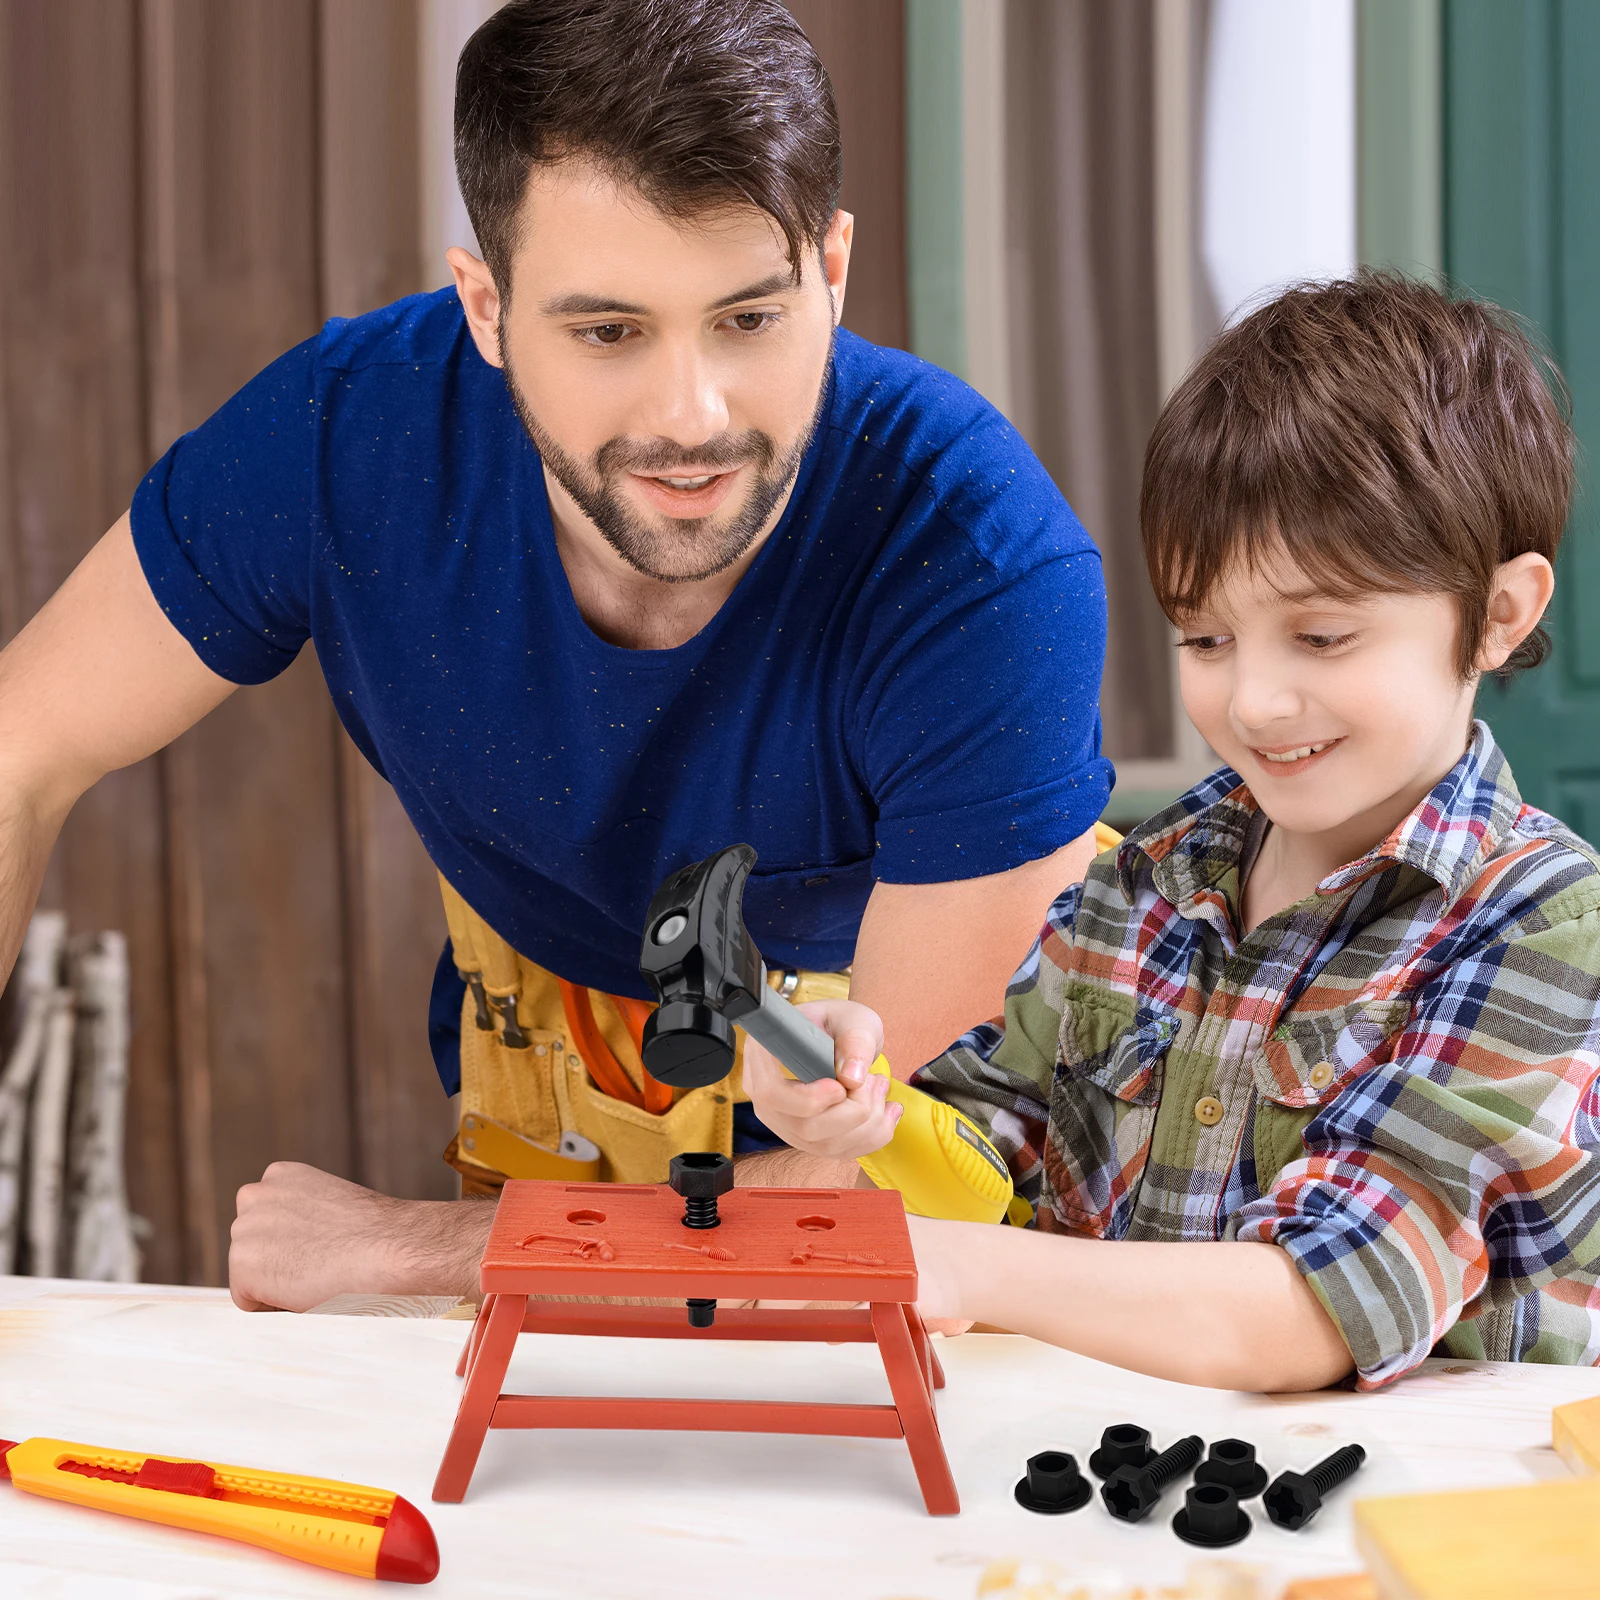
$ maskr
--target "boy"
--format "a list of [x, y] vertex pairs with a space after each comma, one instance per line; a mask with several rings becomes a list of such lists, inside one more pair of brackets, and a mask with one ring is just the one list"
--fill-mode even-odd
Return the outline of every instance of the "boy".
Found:
[[[1523, 803], [1487, 725], [1472, 718], [1478, 679], [1536, 663], [1571, 486], [1573, 443], [1554, 377], [1505, 314], [1385, 275], [1294, 290], [1221, 335], [1165, 407], [1147, 450], [1140, 515], [1149, 571], [1178, 637], [1185, 710], [1227, 765], [1135, 831], [1060, 897], [996, 1024], [974, 1029], [917, 1077], [989, 1129], [1037, 1214], [1031, 1231], [911, 1218], [927, 1317], [990, 1321], [1151, 1375], [1265, 1392], [1321, 1387], [1355, 1373], [1362, 1389], [1388, 1383], [1430, 1354], [1594, 1364], [1600, 1353], [1600, 859], [1557, 820]], [[852, 1158], [883, 1146], [896, 1114], [860, 1076], [881, 1035], [871, 1011], [845, 1002], [815, 1009], [838, 1043], [842, 1083], [798, 1084], [751, 1048], [745, 1076], [761, 1119], [799, 1149]]]

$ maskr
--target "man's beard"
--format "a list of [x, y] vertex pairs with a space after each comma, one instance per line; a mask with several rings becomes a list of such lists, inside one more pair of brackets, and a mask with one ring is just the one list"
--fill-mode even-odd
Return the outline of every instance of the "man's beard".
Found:
[[[623, 560], [641, 575], [666, 583], [692, 583], [725, 571], [750, 550], [774, 509], [790, 489], [815, 432], [827, 386], [824, 380], [808, 423], [789, 451], [780, 456], [772, 436], [755, 429], [720, 435], [690, 449], [660, 438], [640, 442], [619, 435], [598, 449], [591, 467], [564, 451], [535, 417], [514, 377], [502, 327], [499, 340], [502, 371], [517, 414], [547, 469]], [[664, 477], [681, 468], [727, 470], [746, 465], [754, 467], [753, 482], [740, 508], [721, 524], [712, 516], [684, 519], [662, 517], [660, 524], [644, 521], [628, 506], [617, 488], [622, 472]]]

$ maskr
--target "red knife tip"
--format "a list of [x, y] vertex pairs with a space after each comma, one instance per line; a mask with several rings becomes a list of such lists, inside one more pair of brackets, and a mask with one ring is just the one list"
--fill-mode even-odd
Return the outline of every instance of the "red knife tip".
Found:
[[381, 1580], [419, 1584], [431, 1582], [439, 1571], [439, 1554], [433, 1530], [424, 1516], [402, 1497], [396, 1495], [377, 1554], [374, 1576]]
[[12, 1441], [0, 1439], [0, 1479], [9, 1480], [11, 1476], [7, 1460], [7, 1452], [16, 1446], [17, 1441]]

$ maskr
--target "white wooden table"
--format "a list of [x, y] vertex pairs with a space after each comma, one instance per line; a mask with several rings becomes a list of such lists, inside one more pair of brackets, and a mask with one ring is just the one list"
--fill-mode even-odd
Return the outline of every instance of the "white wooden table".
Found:
[[[1187, 1433], [1252, 1440], [1270, 1472], [1305, 1466], [1342, 1442], [1364, 1443], [1368, 1465], [1301, 1535], [1275, 1529], [1252, 1501], [1253, 1536], [1220, 1555], [1257, 1575], [1237, 1588], [1200, 1580], [1193, 1593], [1273, 1596], [1286, 1578], [1356, 1569], [1347, 1513], [1353, 1495], [1514, 1483], [1566, 1473], [1548, 1443], [1551, 1406], [1600, 1393], [1600, 1370], [1437, 1362], [1380, 1395], [1242, 1396], [1141, 1378], [1019, 1338], [976, 1334], [939, 1343], [949, 1382], [939, 1399], [940, 1422], [964, 1506], [960, 1517], [934, 1520], [924, 1514], [904, 1445], [891, 1441], [699, 1434], [491, 1432], [465, 1504], [436, 1507], [428, 1496], [460, 1390], [452, 1371], [468, 1325], [446, 1320], [239, 1313], [222, 1291], [89, 1285], [0, 1277], [0, 1437], [48, 1436], [375, 1484], [404, 1494], [432, 1520], [443, 1564], [429, 1595], [603, 1600], [696, 1600], [724, 1596], [807, 1600], [1048, 1600], [1181, 1586], [1206, 1558], [1170, 1533], [1179, 1490], [1143, 1525], [1116, 1524], [1096, 1501], [1068, 1517], [1038, 1517], [1016, 1506], [1011, 1491], [1029, 1453], [1057, 1447], [1086, 1459], [1105, 1425], [1129, 1420], [1150, 1427], [1160, 1447]], [[220, 1541], [40, 1500], [0, 1484], [0, 1594], [11, 1600], [83, 1600], [376, 1595], [373, 1585]], [[523, 1337], [507, 1389], [886, 1402], [875, 1348]]]

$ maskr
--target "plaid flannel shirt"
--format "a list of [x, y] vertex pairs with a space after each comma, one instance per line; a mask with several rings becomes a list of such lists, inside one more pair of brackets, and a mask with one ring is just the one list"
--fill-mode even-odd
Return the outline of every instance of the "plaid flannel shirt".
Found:
[[1452, 1355], [1565, 1363], [1600, 1363], [1600, 859], [1589, 845], [1522, 799], [1487, 726], [1477, 722], [1468, 753], [1381, 845], [1323, 880], [1311, 895], [1238, 937], [1240, 864], [1259, 810], [1239, 776], [1225, 767], [1132, 833], [1055, 902], [1039, 942], [1010, 985], [1003, 1022], [981, 1025], [917, 1075], [917, 1084], [956, 1104], [990, 1133], [1045, 1228], [1107, 1239], [1268, 1241], [1288, 1251], [1349, 1344], [1363, 1389], [1393, 1380], [1442, 1344]]

